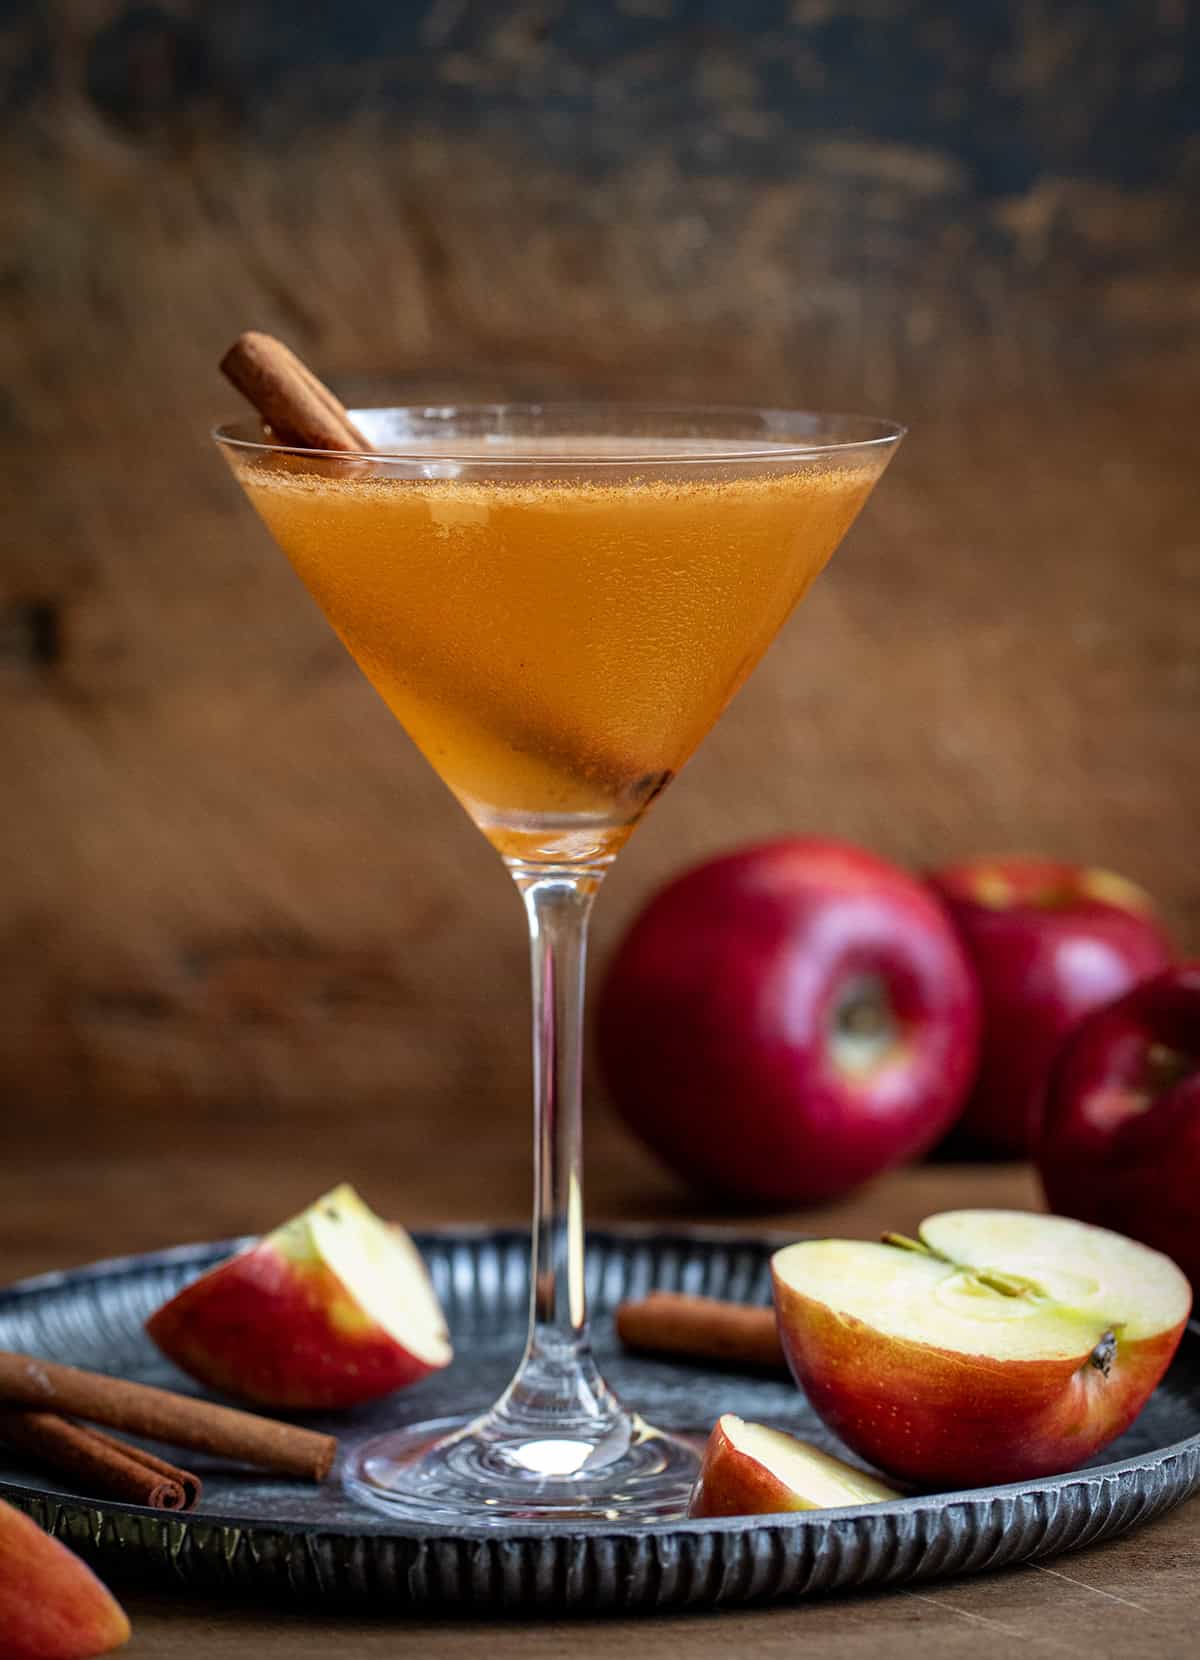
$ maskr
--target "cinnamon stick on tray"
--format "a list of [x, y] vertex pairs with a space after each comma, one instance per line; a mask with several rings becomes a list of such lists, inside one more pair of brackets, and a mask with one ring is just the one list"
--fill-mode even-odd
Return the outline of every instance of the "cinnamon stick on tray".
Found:
[[623, 1344], [634, 1350], [689, 1359], [713, 1361], [755, 1369], [783, 1369], [786, 1365], [772, 1309], [751, 1307], [732, 1302], [673, 1292], [654, 1292], [642, 1299], [623, 1303], [616, 1311], [616, 1329]]
[[199, 1478], [136, 1446], [75, 1423], [56, 1414], [14, 1409], [0, 1409], [0, 1441], [74, 1481], [84, 1494], [112, 1497], [161, 1510], [185, 1511], [195, 1507], [203, 1488]]
[[157, 1441], [198, 1450], [223, 1459], [247, 1463], [280, 1474], [318, 1482], [328, 1476], [338, 1449], [335, 1438], [293, 1425], [199, 1399], [25, 1355], [0, 1351], [0, 1405], [23, 1407], [75, 1416]]

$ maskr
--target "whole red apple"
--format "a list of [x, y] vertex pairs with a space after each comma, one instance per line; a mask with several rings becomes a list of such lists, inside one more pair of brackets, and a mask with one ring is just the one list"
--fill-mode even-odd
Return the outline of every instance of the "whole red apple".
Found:
[[1053, 1210], [1124, 1232], [1172, 1257], [1199, 1287], [1200, 1283], [1200, 960], [1170, 968], [1084, 1020], [1068, 1040], [1055, 1063], [1048, 1089], [1038, 1158], [1047, 1199]]
[[669, 1165], [692, 1181], [758, 1201], [786, 1204], [814, 1202], [836, 1195], [930, 1146], [956, 1117], [975, 1071], [979, 1023], [978, 997], [966, 955], [940, 907], [921, 883], [878, 857], [848, 844], [796, 837], [729, 853], [680, 876], [657, 895], [635, 921], [610, 964], [599, 1002], [599, 1054], [615, 1103], [627, 1123]]
[[1064, 1037], [1084, 1015], [1170, 963], [1172, 953], [1148, 894], [1114, 873], [1036, 857], [1010, 856], [977, 859], [937, 871], [928, 878], [953, 917], [976, 970], [983, 1003], [982, 1053], [977, 1081], [959, 1127], [983, 1148], [1002, 1156], [1031, 1157], [1043, 1095], [1052, 1061]]

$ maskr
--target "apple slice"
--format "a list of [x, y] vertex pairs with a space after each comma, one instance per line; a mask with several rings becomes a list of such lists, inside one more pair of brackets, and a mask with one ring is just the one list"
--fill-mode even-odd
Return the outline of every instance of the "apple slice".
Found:
[[266, 1407], [298, 1410], [349, 1407], [393, 1392], [450, 1363], [452, 1351], [442, 1314], [419, 1252], [404, 1229], [386, 1225], [366, 1207], [353, 1188], [343, 1183], [260, 1241], [194, 1280], [146, 1321], [146, 1331], [170, 1360], [208, 1386]]
[[123, 1610], [102, 1583], [80, 1559], [21, 1512], [0, 1499], [0, 1655], [5, 1660], [88, 1660], [123, 1645], [130, 1636], [130, 1624]]
[[861, 1470], [795, 1436], [767, 1426], [746, 1422], [734, 1414], [723, 1414], [708, 1440], [688, 1512], [693, 1518], [774, 1513], [858, 1505], [900, 1498], [900, 1494]]
[[953, 1488], [1028, 1479], [1077, 1467], [1129, 1426], [1162, 1376], [1182, 1336], [1192, 1301], [1187, 1280], [1169, 1259], [1119, 1235], [1061, 1217], [983, 1210], [942, 1213], [923, 1222], [918, 1241], [887, 1235], [883, 1243], [831, 1239], [802, 1242], [776, 1253], [772, 1267], [781, 1340], [794, 1376], [823, 1420], [858, 1454], [890, 1475], [926, 1488]]

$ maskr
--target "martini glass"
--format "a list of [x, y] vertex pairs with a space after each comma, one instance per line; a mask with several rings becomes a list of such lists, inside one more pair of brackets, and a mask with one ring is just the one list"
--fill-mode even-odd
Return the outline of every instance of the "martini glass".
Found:
[[461, 1526], [665, 1519], [683, 1514], [699, 1461], [696, 1442], [649, 1425], [603, 1381], [588, 1341], [581, 1171], [581, 1049], [587, 922], [604, 874], [646, 809], [686, 762], [830, 557], [895, 451], [903, 429], [865, 417], [719, 408], [508, 405], [354, 410], [351, 416], [376, 453], [351, 455], [266, 444], [255, 422], [221, 428], [215, 436], [244, 490], [362, 670], [506, 864], [526, 908], [533, 959], [534, 1185], [529, 1336], [516, 1376], [484, 1416], [409, 1425], [368, 1442], [348, 1464], [350, 1491], [399, 1517]]

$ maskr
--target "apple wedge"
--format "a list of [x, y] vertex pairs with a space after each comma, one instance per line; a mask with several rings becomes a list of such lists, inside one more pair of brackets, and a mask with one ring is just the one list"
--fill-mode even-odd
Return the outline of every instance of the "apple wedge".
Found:
[[900, 1494], [861, 1470], [789, 1433], [726, 1414], [717, 1421], [708, 1441], [687, 1513], [693, 1518], [763, 1514], [858, 1505], [900, 1498]]
[[419, 1252], [404, 1229], [384, 1224], [345, 1183], [251, 1247], [206, 1272], [153, 1314], [145, 1325], [150, 1337], [175, 1364], [209, 1387], [267, 1407], [298, 1410], [344, 1408], [389, 1394], [450, 1363], [452, 1351], [442, 1314]]
[[29, 1517], [0, 1499], [0, 1655], [5, 1660], [89, 1660], [123, 1645], [130, 1637], [130, 1626], [124, 1611], [92, 1571], [74, 1553], [35, 1524]]
[[1002, 1211], [957, 1211], [934, 1216], [922, 1224], [916, 1241], [888, 1235], [882, 1243], [826, 1239], [797, 1243], [774, 1255], [772, 1269], [780, 1336], [790, 1367], [818, 1414], [852, 1450], [889, 1475], [929, 1490], [1026, 1480], [1075, 1468], [1128, 1428], [1164, 1373], [1182, 1336], [1192, 1301], [1188, 1281], [1168, 1258], [1117, 1234], [1063, 1218]]

